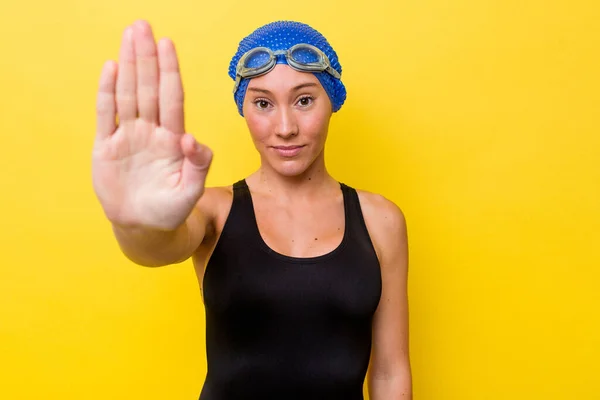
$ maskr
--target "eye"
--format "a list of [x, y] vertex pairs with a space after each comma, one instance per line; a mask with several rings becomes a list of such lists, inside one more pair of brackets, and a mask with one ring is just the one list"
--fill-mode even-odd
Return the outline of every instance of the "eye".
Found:
[[303, 96], [305, 97], [301, 97], [298, 101], [298, 104], [302, 107], [306, 107], [312, 104], [313, 100], [314, 99], [310, 96]]
[[268, 108], [270, 104], [267, 100], [263, 99], [258, 99], [254, 101], [254, 103], [259, 109], [263, 110]]

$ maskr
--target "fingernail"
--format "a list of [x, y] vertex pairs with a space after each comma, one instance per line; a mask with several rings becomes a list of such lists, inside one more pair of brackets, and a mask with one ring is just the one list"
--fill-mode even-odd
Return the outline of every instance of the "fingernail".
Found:
[[148, 30], [148, 25], [147, 21], [143, 20], [137, 20], [136, 23], [137, 27], [140, 31], [145, 32]]

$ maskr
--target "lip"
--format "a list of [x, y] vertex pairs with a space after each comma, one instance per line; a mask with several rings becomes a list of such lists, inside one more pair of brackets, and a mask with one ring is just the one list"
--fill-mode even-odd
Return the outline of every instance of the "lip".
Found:
[[290, 146], [274, 146], [272, 147], [280, 156], [285, 157], [293, 157], [300, 153], [301, 149], [305, 146], [301, 145], [294, 145]]

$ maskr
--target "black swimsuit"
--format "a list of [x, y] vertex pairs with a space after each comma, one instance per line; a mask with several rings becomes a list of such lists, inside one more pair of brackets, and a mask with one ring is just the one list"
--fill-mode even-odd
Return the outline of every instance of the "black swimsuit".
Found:
[[279, 254], [268, 247], [259, 233], [250, 192], [244, 179], [234, 185], [233, 204], [221, 235], [207, 266], [203, 282], [203, 288], [206, 316], [206, 345], [208, 372], [199, 400], [279, 399], [328, 400], [362, 400], [364, 382], [370, 358], [373, 316], [381, 296], [381, 277], [378, 260], [364, 221], [357, 193], [353, 188], [340, 184], [344, 196], [345, 230], [342, 242], [336, 249], [324, 255], [307, 258], [296, 258]]

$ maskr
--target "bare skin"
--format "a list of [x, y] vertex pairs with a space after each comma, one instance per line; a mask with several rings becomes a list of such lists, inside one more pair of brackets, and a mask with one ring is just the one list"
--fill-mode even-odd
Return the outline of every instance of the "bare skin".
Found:
[[[205, 188], [205, 183], [213, 153], [184, 130], [183, 91], [174, 45], [167, 38], [155, 43], [150, 25], [140, 20], [124, 32], [119, 64], [107, 62], [101, 76], [98, 97], [98, 125], [92, 160], [94, 189], [124, 254], [138, 264], [156, 267], [192, 259], [201, 289], [205, 267], [222, 231], [232, 203], [232, 187]], [[324, 154], [332, 106], [326, 93], [314, 75], [296, 71], [285, 65], [278, 65], [271, 72], [250, 81], [243, 107], [245, 120], [261, 160], [260, 168], [246, 179], [251, 192], [260, 233], [267, 245], [277, 252], [294, 257], [313, 257], [330, 252], [342, 242], [344, 227], [344, 207], [339, 182], [327, 172]], [[379, 258], [383, 283], [382, 297], [373, 321], [373, 348], [369, 374], [369, 391], [372, 400], [412, 398], [411, 373], [408, 352], [408, 307], [407, 294], [408, 252], [406, 224], [402, 211], [392, 202], [379, 195], [359, 190], [359, 198], [367, 227]]]

